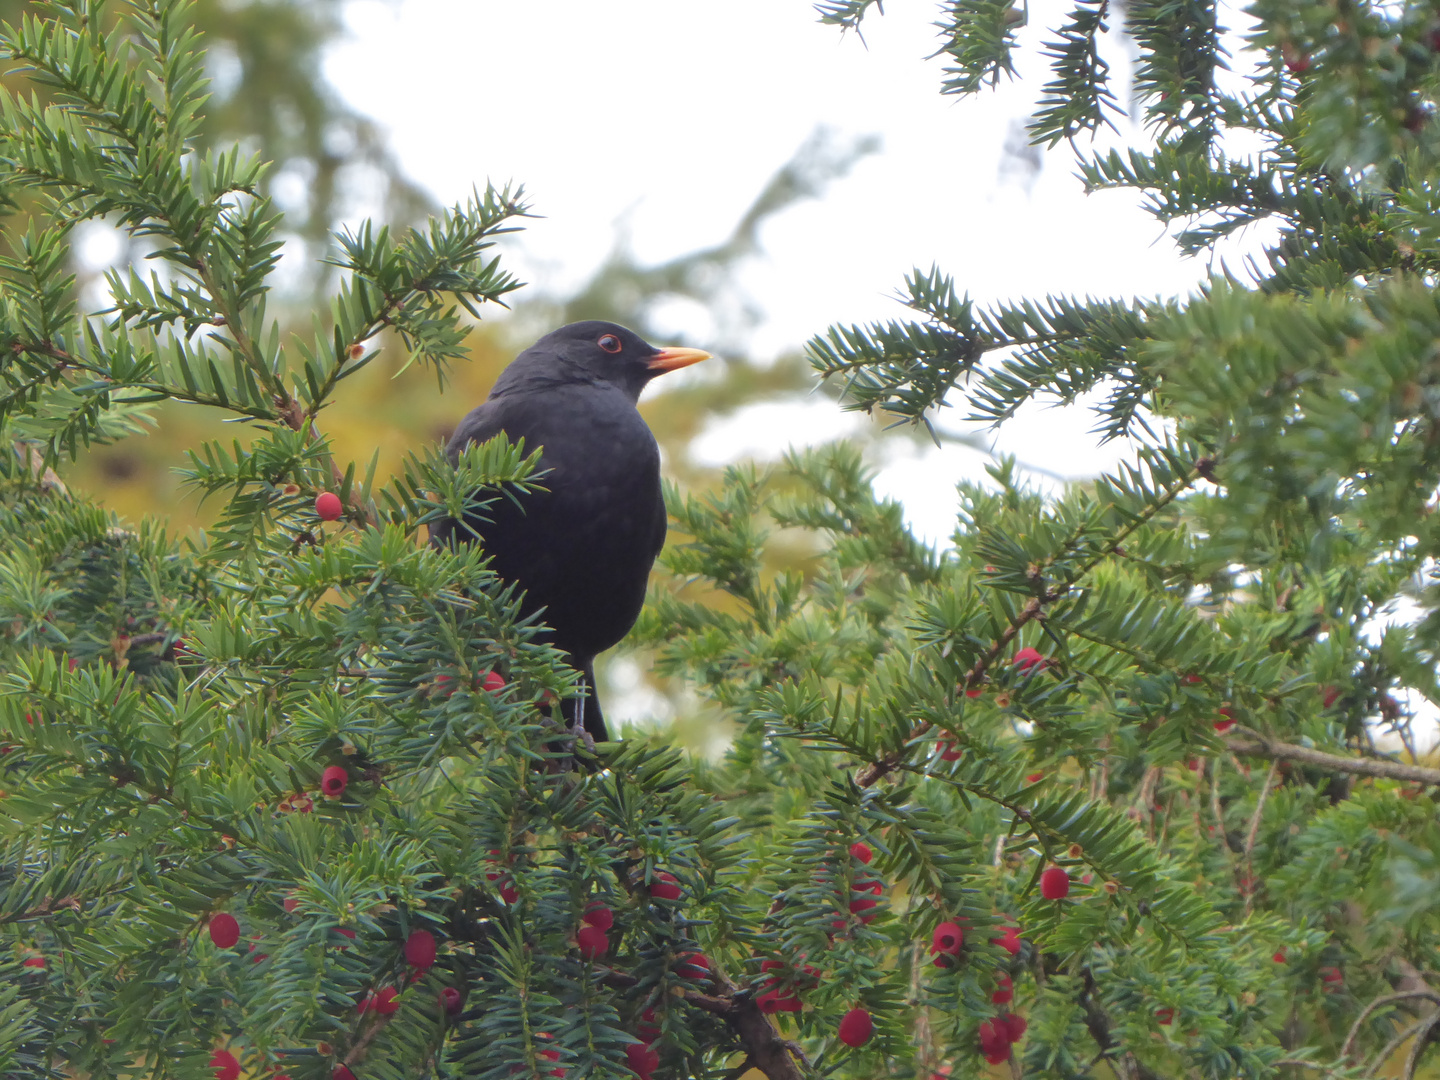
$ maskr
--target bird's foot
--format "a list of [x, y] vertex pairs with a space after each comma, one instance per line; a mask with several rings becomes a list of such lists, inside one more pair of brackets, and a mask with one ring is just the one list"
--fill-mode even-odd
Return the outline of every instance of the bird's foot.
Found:
[[583, 745], [591, 755], [595, 754], [596, 750], [596, 744], [592, 736], [583, 726], [583, 721], [578, 721], [571, 729], [571, 733], [577, 741], [577, 745]]

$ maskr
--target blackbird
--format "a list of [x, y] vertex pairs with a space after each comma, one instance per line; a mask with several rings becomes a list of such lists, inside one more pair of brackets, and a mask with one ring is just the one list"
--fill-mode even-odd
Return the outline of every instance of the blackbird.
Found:
[[513, 443], [523, 438], [527, 451], [542, 448], [543, 490], [493, 501], [484, 514], [437, 522], [430, 537], [436, 546], [470, 542], [478, 538], [496, 573], [524, 589], [523, 612], [536, 614], [550, 630], [546, 636], [584, 676], [582, 695], [561, 705], [569, 726], [603, 742], [608, 734], [596, 694], [593, 666], [596, 655], [619, 642], [634, 624], [642, 608], [649, 572], [665, 540], [666, 522], [656, 441], [635, 407], [642, 389], [657, 375], [704, 360], [710, 354], [691, 348], [656, 348], [628, 329], [602, 320], [564, 325], [522, 352], [501, 374], [487, 400], [463, 418], [446, 448], [453, 463], [465, 447], [504, 432]]

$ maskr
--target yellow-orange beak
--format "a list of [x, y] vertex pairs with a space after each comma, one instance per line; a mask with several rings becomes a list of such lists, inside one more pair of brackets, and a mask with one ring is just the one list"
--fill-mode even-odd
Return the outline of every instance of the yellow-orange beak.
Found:
[[647, 365], [650, 369], [660, 372], [667, 372], [691, 365], [710, 358], [710, 353], [698, 349], [679, 347], [664, 348], [649, 360]]

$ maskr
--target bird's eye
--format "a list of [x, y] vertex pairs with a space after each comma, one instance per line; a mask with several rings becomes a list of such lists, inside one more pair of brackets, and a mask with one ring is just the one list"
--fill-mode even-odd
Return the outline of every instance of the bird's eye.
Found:
[[622, 345], [619, 339], [614, 335], [606, 334], [598, 339], [598, 345], [605, 351], [609, 353], [617, 353], [621, 351]]

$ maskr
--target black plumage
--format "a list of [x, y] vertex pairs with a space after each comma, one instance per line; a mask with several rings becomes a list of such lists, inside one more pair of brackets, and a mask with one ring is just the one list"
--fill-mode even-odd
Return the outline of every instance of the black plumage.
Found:
[[585, 729], [599, 741], [608, 737], [596, 694], [593, 666], [596, 655], [616, 644], [634, 624], [642, 607], [649, 572], [665, 540], [666, 520], [660, 478], [658, 445], [635, 407], [642, 389], [655, 375], [708, 358], [700, 349], [658, 349], [623, 327], [603, 321], [585, 321], [561, 327], [522, 352], [503, 372], [485, 402], [462, 419], [447, 447], [452, 463], [469, 442], [482, 442], [504, 431], [512, 442], [523, 438], [527, 450], [542, 448], [543, 490], [493, 502], [483, 518], [449, 519], [432, 528], [433, 544], [464, 543], [478, 536], [497, 574], [525, 589], [524, 611], [537, 613], [551, 629], [549, 639], [585, 677], [586, 697], [566, 705], [565, 714], [572, 727], [582, 715]]

